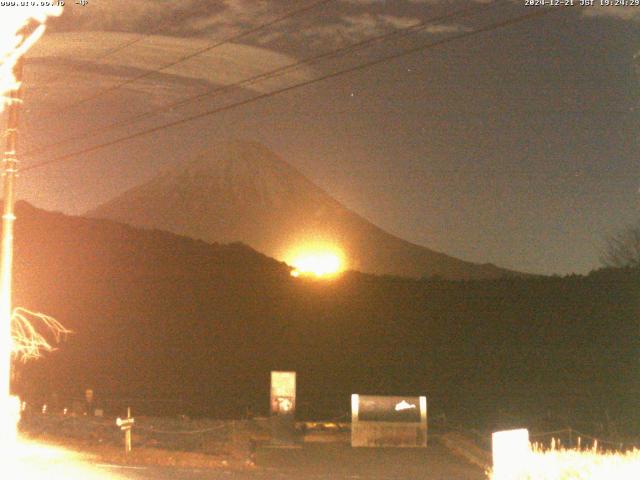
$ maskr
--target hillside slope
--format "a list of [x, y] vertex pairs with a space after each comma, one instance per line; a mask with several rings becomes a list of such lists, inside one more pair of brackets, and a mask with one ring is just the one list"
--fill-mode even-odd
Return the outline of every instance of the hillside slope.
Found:
[[428, 394], [430, 412], [446, 412], [449, 417], [484, 422], [502, 410], [512, 416], [541, 415], [551, 410], [574, 417], [623, 418], [628, 426], [636, 426], [640, 381], [636, 368], [640, 361], [637, 334], [640, 308], [640, 272], [607, 270], [584, 277], [550, 278], [516, 278], [474, 281], [421, 281], [348, 273], [330, 282], [291, 278], [288, 267], [242, 245], [213, 245], [161, 231], [142, 230], [122, 224], [46, 212], [20, 202], [17, 208], [14, 304], [53, 315], [74, 332], [55, 351], [34, 362], [17, 365], [16, 390], [30, 399], [49, 401], [53, 392], [65, 399], [81, 397], [85, 388], [94, 388], [97, 398], [135, 398], [138, 415], [151, 411], [154, 399], [181, 399], [185, 412], [199, 415], [238, 416], [249, 406], [255, 413], [265, 413], [268, 403], [269, 370], [296, 370], [299, 376], [299, 415], [328, 419], [348, 411], [350, 393], [393, 394]]

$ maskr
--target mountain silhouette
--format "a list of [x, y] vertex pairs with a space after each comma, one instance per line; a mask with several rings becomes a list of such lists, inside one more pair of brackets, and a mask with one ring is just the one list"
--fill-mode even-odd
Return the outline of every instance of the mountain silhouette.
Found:
[[276, 259], [290, 261], [291, 252], [301, 246], [337, 247], [344, 254], [347, 269], [377, 274], [386, 274], [418, 278], [436, 276], [449, 279], [471, 279], [494, 278], [516, 273], [488, 264], [476, 264], [458, 259], [403, 240], [384, 231], [338, 202], [267, 148], [259, 144], [234, 141], [219, 144], [212, 150], [163, 172], [148, 182], [128, 191], [87, 213], [91, 217], [111, 219], [139, 227], [160, 229], [211, 242], [242, 242]]

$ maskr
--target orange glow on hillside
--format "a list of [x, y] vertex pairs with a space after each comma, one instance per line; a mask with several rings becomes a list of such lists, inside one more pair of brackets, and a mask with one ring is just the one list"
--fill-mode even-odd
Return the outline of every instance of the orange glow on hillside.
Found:
[[327, 246], [309, 246], [300, 248], [296, 250], [288, 256], [288, 263], [294, 267], [290, 274], [295, 277], [306, 276], [312, 276], [318, 278], [326, 278], [333, 277], [345, 270], [345, 261], [342, 253], [338, 248]]

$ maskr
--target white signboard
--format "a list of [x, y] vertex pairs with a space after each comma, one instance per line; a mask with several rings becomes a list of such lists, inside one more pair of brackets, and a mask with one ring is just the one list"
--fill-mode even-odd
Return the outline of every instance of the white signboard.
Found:
[[352, 409], [351, 440], [353, 447], [427, 447], [427, 406], [426, 397], [375, 396], [352, 394]]
[[271, 371], [271, 415], [290, 415], [295, 412], [296, 392], [296, 372]]

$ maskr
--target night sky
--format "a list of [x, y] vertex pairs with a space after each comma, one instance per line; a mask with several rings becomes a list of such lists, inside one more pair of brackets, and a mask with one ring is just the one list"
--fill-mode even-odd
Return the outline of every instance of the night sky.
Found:
[[[160, 169], [202, 152], [217, 141], [234, 138], [262, 142], [341, 202], [384, 229], [407, 240], [474, 262], [491, 262], [510, 269], [547, 274], [585, 273], [598, 266], [604, 238], [638, 219], [639, 193], [640, 59], [640, 7], [564, 8], [545, 16], [445, 44], [179, 126], [21, 174], [18, 185], [20, 196], [43, 208], [78, 214], [155, 175]], [[188, 53], [264, 23], [313, 1], [91, 0], [86, 7], [70, 4], [31, 54], [25, 66], [26, 107], [21, 138], [22, 152], [205, 91], [215, 85], [233, 82], [324, 52], [467, 7], [487, 6], [480, 2], [423, 0], [335, 0], [321, 6], [73, 108], [67, 105], [129, 78], [160, 67]], [[23, 168], [82, 148], [420, 45], [430, 43], [540, 9], [504, 0], [474, 15], [437, 21], [423, 31], [337, 59], [332, 58], [278, 79], [231, 91], [121, 129], [24, 157]], [[108, 50], [132, 41], [137, 43], [99, 60]]]

